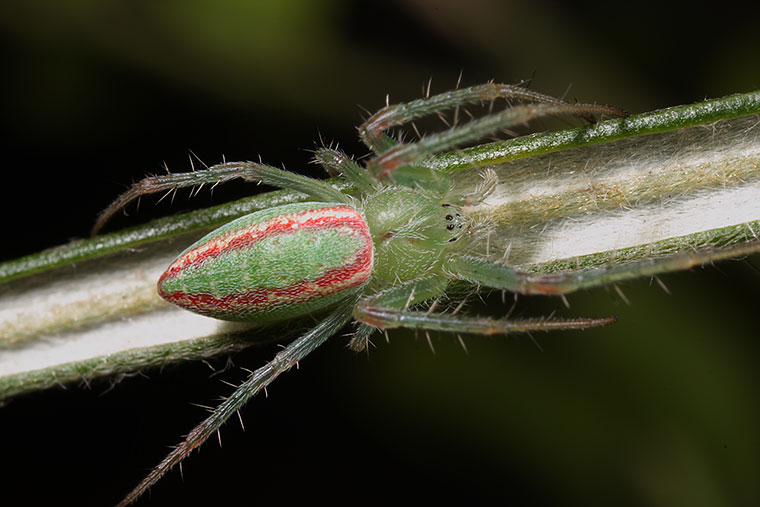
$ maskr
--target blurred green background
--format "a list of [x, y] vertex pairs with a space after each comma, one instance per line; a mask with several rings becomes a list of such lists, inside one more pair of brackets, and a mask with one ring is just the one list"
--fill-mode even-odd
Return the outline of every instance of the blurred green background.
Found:
[[[533, 89], [639, 112], [760, 88], [758, 9], [728, 10], [586, 2], [396, 1], [40, 1], [5, 1], [0, 7], [1, 107], [3, 151], [3, 260], [86, 236], [95, 215], [131, 182], [150, 172], [187, 169], [190, 149], [207, 163], [261, 157], [268, 163], [319, 175], [308, 154], [320, 137], [356, 155], [365, 155], [354, 130], [366, 110], [418, 97], [431, 76], [434, 92], [453, 88], [461, 70], [464, 84], [533, 78]], [[406, 501], [472, 504], [674, 506], [756, 505], [760, 498], [760, 387], [756, 316], [760, 284], [756, 258], [663, 277], [671, 296], [644, 280], [622, 286], [631, 306], [605, 288], [571, 296], [569, 310], [554, 298], [520, 298], [516, 312], [521, 315], [619, 315], [620, 321], [608, 329], [536, 336], [542, 351], [527, 337], [495, 339], [466, 338], [468, 355], [451, 336], [434, 335], [435, 356], [423, 337], [392, 332], [390, 346], [380, 336], [370, 356], [352, 356], [339, 336], [273, 385], [268, 398], [255, 400], [243, 413], [245, 433], [234, 420], [222, 431], [223, 450], [213, 441], [184, 464], [184, 481], [176, 471], [151, 492], [153, 504], [253, 504], [318, 501], [371, 504]], [[14, 399], [0, 414], [3, 495], [33, 504], [70, 503], [101, 505], [119, 500], [204, 413], [189, 402], [206, 404], [230, 390], [203, 364], [189, 364], [126, 379], [110, 391], [108, 381]], [[254, 186], [237, 183], [155, 206], [148, 200], [113, 227], [188, 208], [248, 195]], [[254, 369], [276, 352], [275, 346], [235, 355], [235, 365]], [[497, 296], [472, 310], [497, 315], [506, 313]], [[236, 383], [244, 374], [235, 368], [222, 377]]]

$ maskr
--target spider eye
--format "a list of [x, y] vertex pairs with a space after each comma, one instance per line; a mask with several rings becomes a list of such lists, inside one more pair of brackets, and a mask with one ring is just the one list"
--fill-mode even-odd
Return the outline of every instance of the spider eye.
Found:
[[446, 224], [446, 230], [450, 232], [447, 240], [449, 243], [454, 242], [459, 238], [466, 228], [464, 226], [467, 220], [466, 217], [459, 213], [460, 209], [456, 206], [446, 203], [442, 203], [441, 205], [446, 211], [439, 216], [441, 221]]

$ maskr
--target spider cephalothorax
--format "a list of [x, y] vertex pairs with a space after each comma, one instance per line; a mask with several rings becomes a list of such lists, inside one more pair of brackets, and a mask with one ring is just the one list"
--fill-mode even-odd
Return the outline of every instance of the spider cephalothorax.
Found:
[[[310, 202], [291, 204], [255, 212], [222, 226], [184, 250], [157, 282], [159, 295], [187, 309], [215, 318], [264, 322], [311, 314], [322, 317], [315, 327], [288, 345], [270, 362], [255, 371], [165, 458], [122, 503], [129, 504], [209, 437], [252, 397], [352, 320], [357, 324], [350, 345], [355, 351], [364, 349], [373, 330], [400, 327], [479, 334], [493, 334], [539, 330], [583, 328], [611, 323], [614, 318], [562, 320], [540, 319], [497, 319], [433, 312], [435, 305], [422, 312], [416, 306], [443, 297], [450, 282], [459, 280], [485, 287], [522, 293], [564, 293], [601, 282], [596, 273], [532, 274], [468, 253], [473, 242], [483, 235], [484, 224], [473, 223], [463, 209], [484, 200], [496, 187], [496, 175], [490, 168], [481, 172], [482, 184], [466, 195], [458, 192], [448, 175], [425, 164], [430, 155], [471, 142], [493, 133], [546, 115], [569, 114], [589, 119], [594, 115], [623, 115], [618, 109], [590, 104], [572, 104], [516, 86], [488, 83], [381, 109], [359, 128], [360, 137], [375, 155], [362, 167], [337, 149], [319, 148], [314, 159], [333, 175], [339, 175], [354, 187], [354, 194], [346, 194], [325, 182], [254, 162], [223, 163], [204, 170], [146, 178], [128, 190], [100, 215], [94, 230], [98, 230], [113, 213], [140, 195], [238, 178], [303, 192]], [[513, 106], [409, 143], [396, 142], [383, 131], [431, 113], [499, 98], [526, 100], [534, 103]]]

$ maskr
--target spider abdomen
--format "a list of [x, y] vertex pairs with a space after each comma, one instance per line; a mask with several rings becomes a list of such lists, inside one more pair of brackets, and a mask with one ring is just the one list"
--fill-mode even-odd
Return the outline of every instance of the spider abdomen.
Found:
[[359, 288], [370, 276], [373, 266], [374, 251], [369, 229], [361, 214], [351, 207], [343, 204], [311, 203], [297, 203], [264, 210], [244, 216], [211, 232], [180, 254], [158, 281], [158, 292], [161, 297], [186, 309], [205, 315], [229, 320], [270, 321], [302, 315], [327, 307]]

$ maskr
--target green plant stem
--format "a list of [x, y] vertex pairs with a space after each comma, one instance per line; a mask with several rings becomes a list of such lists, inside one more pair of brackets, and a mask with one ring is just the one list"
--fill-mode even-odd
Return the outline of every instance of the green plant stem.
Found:
[[[550, 272], [626, 263], [697, 250], [705, 261], [758, 251], [760, 228], [760, 93], [749, 93], [572, 129], [479, 146], [431, 158], [429, 164], [452, 173], [458, 190], [478, 185], [480, 167], [494, 168], [501, 181], [495, 193], [484, 203], [467, 213], [490, 225], [492, 233], [472, 247], [480, 253], [533, 271]], [[176, 254], [205, 231], [245, 213], [302, 199], [297, 193], [278, 191], [191, 213], [161, 219], [126, 230], [76, 242], [0, 265], [0, 398], [57, 385], [131, 372], [169, 362], [212, 356], [249, 345], [267, 334], [190, 314], [164, 303], [155, 294], [155, 279]]]

